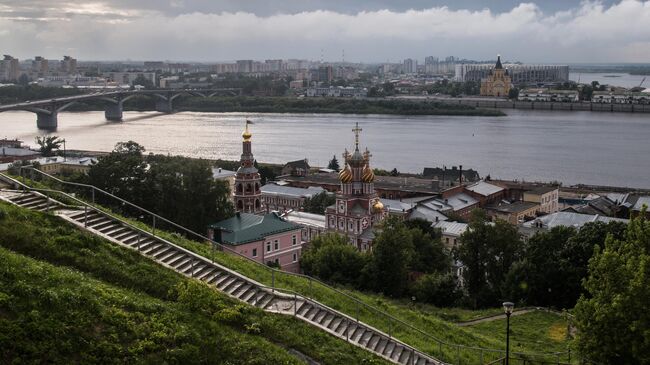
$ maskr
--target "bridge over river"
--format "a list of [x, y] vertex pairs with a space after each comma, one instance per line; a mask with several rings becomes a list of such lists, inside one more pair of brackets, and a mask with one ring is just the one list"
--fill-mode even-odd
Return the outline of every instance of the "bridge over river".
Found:
[[169, 113], [173, 112], [173, 100], [182, 95], [205, 97], [211, 97], [217, 95], [241, 95], [241, 89], [235, 88], [221, 88], [219, 89], [171, 89], [149, 90], [127, 90], [105, 91], [50, 99], [29, 101], [11, 104], [0, 105], [0, 112], [15, 110], [21, 110], [35, 113], [37, 117], [37, 125], [38, 129], [53, 130], [58, 127], [58, 113], [81, 101], [92, 100], [102, 100], [106, 102], [105, 113], [105, 119], [113, 121], [121, 121], [123, 116], [123, 105], [125, 101], [140, 95], [150, 95], [156, 97], [155, 111]]

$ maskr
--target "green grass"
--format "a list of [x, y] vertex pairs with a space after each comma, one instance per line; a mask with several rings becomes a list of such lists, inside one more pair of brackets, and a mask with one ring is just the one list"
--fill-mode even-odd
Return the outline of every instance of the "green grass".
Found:
[[100, 238], [83, 232], [51, 215], [34, 212], [0, 203], [0, 363], [38, 363], [45, 359], [53, 363], [154, 363], [296, 364], [304, 362], [288, 351], [295, 350], [324, 364], [361, 363], [386, 363], [371, 354], [323, 332], [295, 318], [267, 313], [232, 299], [195, 280], [189, 279], [161, 266], [133, 251], [122, 248]]

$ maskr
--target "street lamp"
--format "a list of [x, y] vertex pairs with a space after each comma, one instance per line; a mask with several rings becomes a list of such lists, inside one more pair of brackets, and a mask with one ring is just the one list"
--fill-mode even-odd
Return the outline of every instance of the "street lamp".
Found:
[[514, 303], [510, 302], [503, 302], [503, 306], [507, 319], [506, 343], [506, 352], [505, 365], [509, 365], [509, 329], [510, 325], [509, 324], [509, 320], [514, 308]]

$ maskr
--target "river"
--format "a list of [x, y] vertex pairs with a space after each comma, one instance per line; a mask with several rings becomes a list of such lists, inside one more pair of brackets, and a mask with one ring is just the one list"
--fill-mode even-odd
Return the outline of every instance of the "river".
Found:
[[[352, 149], [354, 142], [352, 129], [357, 121], [362, 128], [361, 145], [370, 149], [372, 167], [420, 173], [424, 167], [460, 165], [478, 170], [482, 177], [488, 174], [495, 178], [534, 180], [650, 188], [650, 117], [646, 114], [509, 110], [506, 117], [291, 114], [260, 114], [183, 112], [169, 115], [152, 112], [125, 112], [123, 123], [107, 122], [102, 112], [60, 113], [59, 127], [55, 134], [66, 139], [68, 149], [110, 151], [117, 141], [135, 140], [151, 152], [205, 158], [238, 160], [241, 153], [241, 134], [245, 118], [253, 119], [253, 152], [260, 162], [278, 163], [305, 158], [314, 166], [324, 166], [335, 153], [340, 162], [344, 148]], [[42, 133], [36, 127], [36, 116], [32, 112], [0, 112], [0, 138], [18, 138], [34, 146], [34, 137]]]
[[604, 84], [621, 87], [630, 88], [638, 86], [643, 82], [642, 86], [646, 88], [650, 88], [650, 77], [642, 75], [634, 75], [627, 73], [598, 73], [576, 72], [570, 72], [569, 77], [570, 80], [583, 83], [590, 83], [597, 80], [600, 84], [604, 85]]

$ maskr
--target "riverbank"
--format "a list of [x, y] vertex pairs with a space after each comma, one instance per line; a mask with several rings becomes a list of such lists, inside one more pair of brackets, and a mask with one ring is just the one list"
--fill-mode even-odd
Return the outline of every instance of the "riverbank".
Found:
[[[207, 97], [179, 96], [173, 103], [174, 111], [229, 113], [233, 112], [248, 113], [297, 113], [318, 114], [405, 115], [482, 116], [505, 116], [506, 114], [500, 110], [476, 108], [470, 105], [455, 105], [435, 100], [427, 101], [413, 100], [377, 99], [327, 98], [263, 97], [237, 96], [233, 97]], [[124, 111], [154, 111], [156, 98], [151, 96], [138, 96], [128, 100], [124, 104]], [[98, 100], [89, 100], [72, 105], [67, 111], [104, 111], [105, 102]]]

